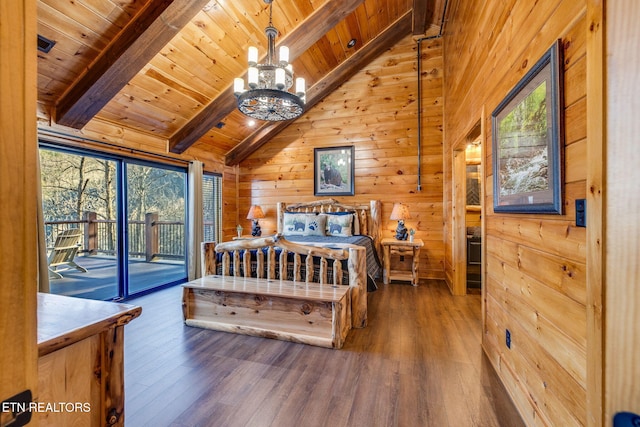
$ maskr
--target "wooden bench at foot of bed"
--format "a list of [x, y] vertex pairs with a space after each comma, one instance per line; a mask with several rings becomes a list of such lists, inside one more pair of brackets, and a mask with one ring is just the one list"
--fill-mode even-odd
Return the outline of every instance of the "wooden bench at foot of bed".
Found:
[[[365, 248], [351, 245], [341, 249], [332, 249], [294, 243], [277, 236], [221, 243], [207, 242], [202, 243], [204, 277], [183, 285], [183, 312], [185, 323], [191, 326], [290, 341], [332, 348], [341, 348], [350, 329], [366, 327], [367, 321], [366, 256]], [[346, 262], [349, 282], [343, 285], [342, 262]], [[217, 274], [217, 254], [221, 254], [221, 274]]]
[[341, 348], [351, 327], [350, 312], [350, 296], [349, 287], [249, 277], [219, 276], [213, 275], [196, 280], [184, 285], [183, 307], [185, 323], [191, 326], [289, 341], [331, 348]]

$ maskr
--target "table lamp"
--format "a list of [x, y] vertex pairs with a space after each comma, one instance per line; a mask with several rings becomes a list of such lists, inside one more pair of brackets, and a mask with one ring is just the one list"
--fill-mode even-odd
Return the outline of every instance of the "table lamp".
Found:
[[404, 219], [410, 219], [411, 217], [407, 206], [401, 203], [394, 203], [394, 204], [390, 218], [392, 220], [398, 220], [398, 225], [396, 231], [396, 236], [395, 236], [397, 240], [407, 240], [408, 236], [408, 231], [404, 224]]
[[265, 215], [262, 209], [259, 205], [252, 205], [246, 218], [253, 220], [252, 233], [251, 233], [253, 237], [261, 236], [261, 229], [259, 223], [258, 224], [259, 219], [264, 218]]

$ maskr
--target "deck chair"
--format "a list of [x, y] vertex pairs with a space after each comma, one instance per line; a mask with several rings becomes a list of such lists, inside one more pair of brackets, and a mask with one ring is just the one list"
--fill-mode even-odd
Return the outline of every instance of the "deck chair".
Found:
[[63, 266], [72, 267], [82, 272], [88, 272], [85, 268], [80, 266], [73, 261], [79, 249], [82, 236], [81, 230], [77, 228], [73, 228], [60, 232], [57, 236], [53, 247], [48, 257], [49, 278], [61, 279], [63, 276], [57, 271], [58, 267]]

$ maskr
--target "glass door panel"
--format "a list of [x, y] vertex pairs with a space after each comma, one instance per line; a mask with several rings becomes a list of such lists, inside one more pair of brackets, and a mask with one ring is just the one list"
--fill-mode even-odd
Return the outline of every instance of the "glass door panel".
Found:
[[126, 167], [126, 189], [128, 260], [127, 264], [128, 278], [128, 288], [126, 294], [131, 295], [164, 285], [186, 280], [187, 275], [186, 252], [186, 203], [185, 199], [186, 187], [186, 175], [184, 171], [167, 169], [154, 166], [129, 163]]
[[40, 152], [43, 207], [46, 240], [48, 251], [50, 289], [52, 293], [85, 298], [106, 300], [119, 297], [118, 276], [116, 181], [117, 161], [42, 148]]

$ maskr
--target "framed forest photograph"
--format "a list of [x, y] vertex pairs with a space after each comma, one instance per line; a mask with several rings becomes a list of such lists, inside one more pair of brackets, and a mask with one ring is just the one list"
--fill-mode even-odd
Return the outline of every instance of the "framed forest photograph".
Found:
[[492, 135], [494, 198], [494, 212], [562, 214], [563, 136], [563, 113], [562, 44], [559, 39], [538, 61], [496, 108], [492, 114]]
[[318, 196], [323, 195], [354, 195], [354, 146], [341, 146], [343, 147], [314, 148], [314, 195]]

